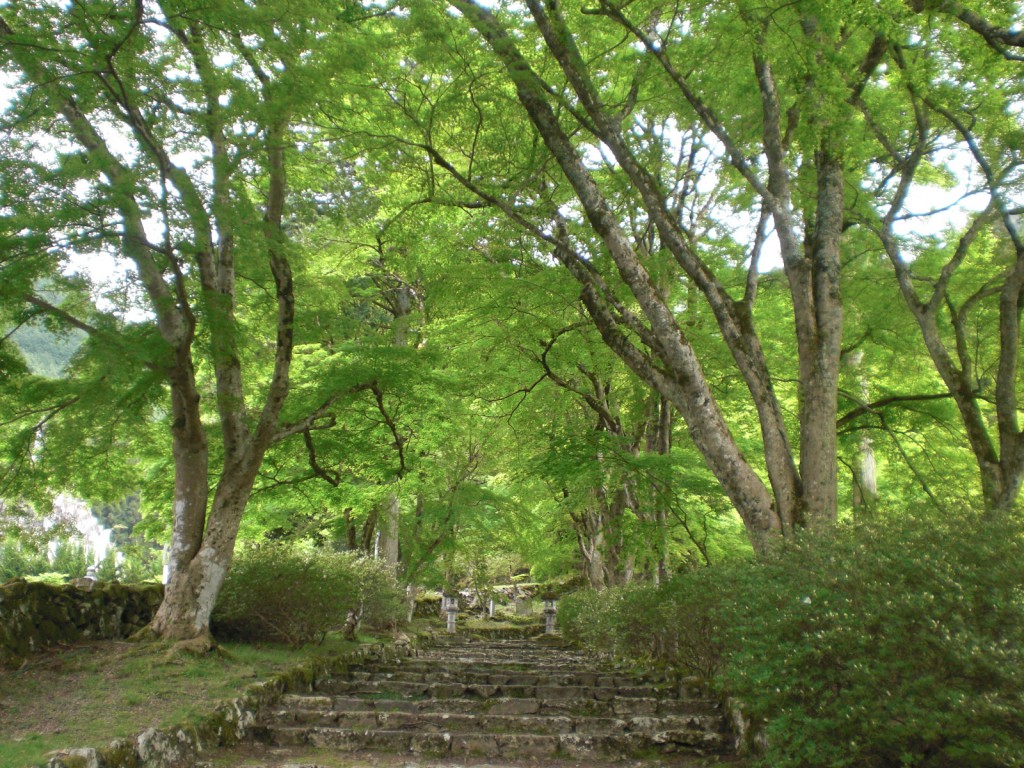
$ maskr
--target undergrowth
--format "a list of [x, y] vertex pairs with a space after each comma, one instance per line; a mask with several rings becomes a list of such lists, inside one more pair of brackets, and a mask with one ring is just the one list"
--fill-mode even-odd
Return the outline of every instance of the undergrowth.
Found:
[[765, 764], [778, 768], [917, 766], [1024, 766], [1024, 730], [1019, 725], [1024, 706], [1024, 524], [965, 513], [946, 517], [907, 514], [796, 538], [766, 558], [684, 573], [658, 588], [638, 586], [572, 596], [562, 601], [560, 620], [566, 635], [598, 652], [664, 660], [690, 673], [712, 678], [720, 691], [737, 697], [768, 737]]
[[335, 654], [356, 646], [332, 635], [323, 646], [299, 652], [280, 646], [254, 646], [227, 642], [221, 646], [223, 653], [198, 656], [168, 653], [167, 644], [108, 641], [56, 649], [30, 657], [21, 669], [0, 672], [0, 768], [19, 768], [45, 762], [45, 753], [58, 749], [107, 746], [114, 739], [133, 736], [151, 727], [164, 728], [210, 714], [218, 702], [239, 696], [245, 687], [295, 666], [314, 654]]

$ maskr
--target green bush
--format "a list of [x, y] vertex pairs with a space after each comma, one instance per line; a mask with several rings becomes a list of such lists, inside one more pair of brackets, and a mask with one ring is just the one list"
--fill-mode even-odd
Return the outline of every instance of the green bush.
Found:
[[45, 572], [50, 571], [51, 567], [44, 550], [28, 546], [15, 539], [6, 539], [0, 545], [0, 583], [16, 578], [20, 578]]
[[771, 766], [1024, 766], [1024, 569], [1024, 530], [1019, 523], [932, 517], [909, 517], [807, 537], [767, 561], [731, 569], [719, 585], [729, 657], [723, 680], [726, 688], [744, 702], [750, 714], [764, 721], [770, 750], [765, 759]]
[[0, 582], [13, 578], [37, 576], [45, 574], [52, 584], [55, 574], [63, 574], [63, 580], [84, 576], [90, 563], [88, 551], [83, 543], [77, 540], [61, 537], [56, 540], [52, 559], [48, 556], [47, 541], [8, 539], [0, 543]]
[[706, 569], [696, 572], [687, 572], [659, 587], [637, 584], [609, 589], [599, 593], [592, 590], [586, 590], [566, 596], [559, 605], [559, 625], [564, 636], [576, 643], [610, 656], [653, 659], [670, 664], [687, 673], [707, 679], [713, 677], [722, 664], [722, 640], [717, 628], [717, 602], [711, 573]]
[[134, 584], [159, 580], [162, 574], [163, 561], [161, 549], [153, 545], [144, 543], [127, 543], [120, 551], [111, 549], [97, 567], [96, 576], [101, 581], [118, 581], [128, 584]]
[[707, 567], [679, 574], [652, 593], [645, 611], [641, 605], [635, 609], [636, 615], [649, 616], [647, 627], [638, 627], [635, 643], [639, 645], [646, 629], [652, 654], [690, 675], [710, 680], [716, 676], [724, 663], [724, 639], [721, 629], [721, 603], [725, 596], [719, 588], [718, 573]]
[[377, 626], [397, 623], [403, 614], [402, 592], [396, 581], [381, 565], [354, 555], [279, 543], [267, 543], [257, 547], [248, 547], [237, 553], [220, 595], [212, 619], [213, 632], [219, 636], [251, 642], [281, 642], [296, 647], [312, 642], [321, 642], [327, 632], [344, 627], [350, 615]]
[[681, 574], [659, 588], [634, 587], [576, 593], [562, 600], [559, 619], [564, 635], [597, 652], [632, 657], [653, 657], [705, 678], [715, 675], [720, 690], [741, 700], [747, 713], [763, 725], [769, 748], [764, 762], [774, 768], [1012, 766], [1024, 765], [1024, 563], [1024, 525], [1019, 521], [909, 514], [799, 538], [762, 561], [731, 563]]
[[610, 590], [600, 593], [592, 589], [587, 589], [564, 596], [558, 606], [558, 625], [563, 636], [571, 642], [602, 654], [610, 655], [617, 651], [616, 634], [618, 618], [614, 611]]
[[58, 539], [51, 562], [47, 570], [66, 574], [68, 578], [77, 578], [85, 576], [87, 569], [92, 563], [92, 554], [83, 542], [70, 539]]
[[383, 561], [370, 558], [351, 555], [343, 555], [348, 561], [357, 580], [359, 602], [355, 609], [359, 623], [370, 629], [380, 630], [396, 628], [405, 621], [408, 608], [404, 590], [396, 579], [393, 568]]

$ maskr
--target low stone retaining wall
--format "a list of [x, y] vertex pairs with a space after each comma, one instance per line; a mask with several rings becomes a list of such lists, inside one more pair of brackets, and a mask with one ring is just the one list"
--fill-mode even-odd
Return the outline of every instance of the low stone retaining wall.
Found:
[[127, 637], [148, 624], [162, 601], [163, 585], [126, 586], [116, 582], [96, 582], [89, 589], [68, 585], [53, 585], [16, 579], [0, 586], [0, 666], [15, 667], [28, 655], [54, 645], [89, 640], [118, 639]]
[[372, 645], [358, 649], [342, 657], [314, 660], [264, 682], [248, 687], [240, 697], [222, 704], [210, 715], [197, 721], [165, 729], [149, 729], [132, 739], [118, 739], [105, 748], [82, 748], [63, 750], [51, 754], [47, 763], [32, 768], [195, 768], [205, 750], [237, 745], [247, 736], [260, 710], [277, 704], [286, 693], [308, 693], [337, 675], [346, 674], [349, 663], [362, 663], [370, 659], [382, 661], [410, 655], [409, 646]]

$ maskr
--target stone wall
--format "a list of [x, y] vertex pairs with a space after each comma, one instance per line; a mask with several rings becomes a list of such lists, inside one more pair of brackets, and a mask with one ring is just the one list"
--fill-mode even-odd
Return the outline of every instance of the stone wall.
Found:
[[162, 601], [163, 585], [126, 586], [116, 582], [96, 582], [89, 588], [66, 585], [52, 585], [16, 579], [0, 586], [0, 666], [18, 666], [27, 655], [57, 644], [91, 640], [125, 638], [147, 625]]

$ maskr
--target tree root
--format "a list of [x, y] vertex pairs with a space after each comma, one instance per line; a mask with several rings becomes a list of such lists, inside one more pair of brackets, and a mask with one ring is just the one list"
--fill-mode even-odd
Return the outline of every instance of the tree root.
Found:
[[230, 654], [219, 646], [208, 630], [194, 637], [184, 638], [165, 637], [155, 630], [151, 624], [132, 634], [128, 641], [145, 644], [167, 645], [168, 649], [164, 657], [164, 662], [171, 663], [185, 656], [199, 657], [214, 654], [230, 659]]

